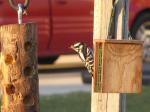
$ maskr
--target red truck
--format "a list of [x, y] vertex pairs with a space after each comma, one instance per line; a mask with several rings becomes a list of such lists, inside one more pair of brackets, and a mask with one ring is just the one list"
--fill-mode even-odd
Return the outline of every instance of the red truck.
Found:
[[[44, 59], [45, 61], [46, 62], [51, 63], [55, 61], [59, 55], [64, 54], [69, 54], [73, 53], [68, 47], [73, 43], [77, 41], [81, 41], [86, 43], [90, 46], [92, 46], [92, 41], [93, 19], [93, 0], [39, 0], [31, 0], [28, 10], [28, 15], [23, 17], [24, 22], [29, 22], [33, 21], [38, 23], [38, 53], [39, 59]], [[150, 57], [150, 1], [148, 0], [130, 0], [130, 2], [129, 25], [132, 36], [136, 38], [136, 39], [140, 39], [145, 41], [145, 57]], [[17, 12], [14, 11], [10, 6], [8, 2], [8, 0], [0, 0], [0, 25], [13, 23], [17, 23]], [[25, 1], [23, 0], [17, 0], [15, 1], [23, 3]]]

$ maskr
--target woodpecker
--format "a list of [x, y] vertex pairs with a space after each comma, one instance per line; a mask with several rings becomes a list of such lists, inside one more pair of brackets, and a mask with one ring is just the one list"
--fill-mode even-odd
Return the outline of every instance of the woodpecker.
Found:
[[69, 48], [73, 49], [77, 54], [78, 52], [78, 54], [80, 58], [84, 64], [86, 68], [87, 68], [90, 75], [93, 76], [93, 66], [94, 64], [93, 51], [91, 48], [87, 47], [87, 45], [86, 44], [81, 42], [78, 42], [76, 43], [70, 46], [72, 47]]

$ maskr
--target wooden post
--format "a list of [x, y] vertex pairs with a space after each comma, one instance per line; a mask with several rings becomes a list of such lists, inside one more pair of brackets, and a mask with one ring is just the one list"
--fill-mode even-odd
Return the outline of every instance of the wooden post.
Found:
[[20, 24], [15, 24], [5, 25], [0, 27], [1, 47], [1, 74], [2, 102], [1, 111], [4, 112], [39, 112], [39, 98], [38, 79], [37, 58], [36, 46], [37, 44], [36, 38], [37, 38], [36, 24], [32, 23], [26, 23], [28, 24], [24, 24], [18, 25]]
[[[93, 87], [94, 83], [93, 78], [92, 81], [92, 89], [91, 108], [91, 112], [125, 112], [125, 95], [117, 93], [94, 93]], [[108, 36], [108, 30], [110, 18], [112, 7], [113, 0], [95, 0], [94, 3], [94, 29], [93, 40], [96, 39], [106, 39]], [[123, 26], [123, 9], [125, 1], [126, 0], [118, 0], [117, 3], [115, 15], [115, 37], [118, 39], [122, 39], [123, 35], [122, 24]]]

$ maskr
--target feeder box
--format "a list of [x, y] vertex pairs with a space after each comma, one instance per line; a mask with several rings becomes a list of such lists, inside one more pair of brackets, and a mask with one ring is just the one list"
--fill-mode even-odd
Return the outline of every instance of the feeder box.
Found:
[[94, 66], [94, 90], [95, 92], [110, 93], [137, 93], [141, 92], [142, 84], [142, 69], [143, 49], [143, 41], [133, 40], [94, 40]]

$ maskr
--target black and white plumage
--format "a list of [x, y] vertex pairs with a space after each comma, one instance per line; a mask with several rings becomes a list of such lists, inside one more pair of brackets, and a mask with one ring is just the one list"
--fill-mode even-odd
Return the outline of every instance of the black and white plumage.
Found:
[[80, 58], [85, 65], [85, 66], [88, 70], [88, 72], [91, 73], [89, 74], [93, 76], [93, 67], [94, 63], [93, 52], [91, 48], [87, 47], [87, 45], [86, 44], [81, 42], [78, 42], [72, 45], [71, 46], [72, 49], [77, 52]]

